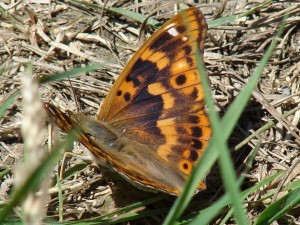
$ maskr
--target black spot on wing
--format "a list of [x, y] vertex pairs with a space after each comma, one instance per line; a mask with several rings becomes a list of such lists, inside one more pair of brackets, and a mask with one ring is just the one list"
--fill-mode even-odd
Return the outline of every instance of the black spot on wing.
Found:
[[196, 86], [191, 94], [192, 99], [197, 99], [198, 97], [198, 88], [197, 90]]
[[169, 76], [169, 67], [167, 67], [162, 70], [152, 70], [154, 71], [149, 70], [145, 71], [142, 73], [141, 72], [141, 76], [145, 76], [143, 75], [146, 74], [147, 79], [144, 86], [138, 93], [134, 98], [133, 101], [135, 103], [140, 102], [153, 97], [148, 91], [147, 86], [158, 81], [160, 81], [162, 85], [168, 89], [169, 85], [169, 80], [164, 78]]
[[204, 134], [203, 133], [201, 128], [197, 126], [193, 126], [192, 128], [191, 126], [192, 136], [195, 137], [200, 137]]
[[120, 90], [117, 91], [117, 96], [121, 96], [122, 95], [122, 91]]
[[131, 97], [131, 94], [128, 92], [127, 91], [124, 95], [124, 99], [127, 103], [130, 99]]
[[178, 77], [176, 77], [175, 81], [177, 85], [183, 85], [186, 81], [186, 76], [183, 74], [179, 75]]
[[189, 159], [194, 162], [198, 159], [198, 153], [194, 150], [190, 150], [190, 154]]
[[175, 28], [178, 32], [182, 34], [182, 33], [186, 32], [186, 29], [184, 25], [181, 25]]
[[197, 139], [192, 139], [191, 147], [195, 148], [196, 149], [202, 149], [203, 147], [203, 145], [201, 141]]
[[189, 167], [190, 166], [186, 163], [182, 163], [184, 164], [182, 165], [184, 169], [188, 169]]
[[190, 67], [194, 67], [194, 62], [192, 58], [190, 57], [186, 57], [186, 60]]
[[185, 55], [190, 55], [192, 51], [192, 47], [189, 45], [185, 45], [183, 48], [183, 49], [185, 53]]

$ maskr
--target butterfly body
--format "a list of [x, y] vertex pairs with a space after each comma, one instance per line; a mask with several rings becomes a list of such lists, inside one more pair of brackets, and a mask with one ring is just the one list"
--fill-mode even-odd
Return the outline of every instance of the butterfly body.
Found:
[[[81, 118], [66, 115], [54, 106], [45, 102], [46, 110], [60, 128], [66, 132], [77, 126], [81, 129], [77, 139], [88, 148], [97, 159], [108, 164], [118, 172], [133, 183], [149, 188], [177, 195], [181, 192], [185, 182], [209, 141], [211, 134], [210, 124], [204, 108], [204, 96], [201, 84], [201, 79], [195, 58], [195, 52], [197, 47], [203, 54], [204, 42], [207, 28], [205, 20], [201, 12], [194, 8], [190, 8], [181, 12], [170, 20], [151, 36], [131, 59], [114, 84], [99, 110], [95, 119]], [[198, 185], [199, 190], [205, 189], [205, 185], [203, 181]]]

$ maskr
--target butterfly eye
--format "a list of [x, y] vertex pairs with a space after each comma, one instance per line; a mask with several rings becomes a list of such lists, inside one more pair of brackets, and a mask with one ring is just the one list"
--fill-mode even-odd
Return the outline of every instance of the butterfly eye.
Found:
[[121, 149], [117, 147], [121, 146], [120, 145], [118, 141], [116, 140], [112, 141], [111, 139], [110, 142], [108, 144], [109, 147], [114, 150]]
[[86, 119], [82, 121], [81, 120], [80, 125], [81, 129], [83, 130], [85, 134], [89, 136], [96, 144], [97, 142], [99, 146], [103, 146], [104, 145], [110, 148], [117, 148], [119, 144], [118, 139], [119, 139], [117, 135], [111, 131], [105, 126], [100, 123], [101, 122], [96, 122], [93, 120]]

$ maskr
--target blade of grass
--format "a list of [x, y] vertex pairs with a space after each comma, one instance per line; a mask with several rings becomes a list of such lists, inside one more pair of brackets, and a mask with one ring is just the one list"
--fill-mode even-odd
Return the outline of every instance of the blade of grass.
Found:
[[[255, 137], [264, 132], [272, 127], [276, 124], [278, 123], [278, 121], [274, 119], [271, 119], [263, 126], [250, 135], [246, 138], [240, 143], [236, 146], [235, 146], [234, 150], [236, 151], [243, 147], [243, 146]], [[296, 107], [289, 111], [284, 113], [283, 116], [283, 118], [286, 118], [291, 115], [298, 111], [300, 109], [300, 105]]]
[[11, 171], [12, 170], [8, 168], [0, 172], [0, 180], [4, 178], [3, 177], [10, 173]]
[[[231, 204], [231, 202], [227, 202], [226, 204], [222, 205], [216, 205], [216, 207], [214, 203], [214, 205], [210, 207], [212, 209], [210, 211], [203, 213], [201, 212], [199, 216], [200, 217], [196, 219], [190, 224], [198, 224], [201, 222], [205, 224], [212, 220], [219, 212], [222, 208], [228, 206], [226, 205]], [[249, 158], [247, 163], [246, 164], [247, 166], [246, 169], [241, 173], [244, 174], [248, 173], [255, 158], [256, 153], [257, 153], [260, 146], [260, 143], [258, 143], [253, 150], [253, 152]], [[240, 177], [238, 181], [239, 185], [243, 182], [244, 178], [245, 177]], [[230, 217], [232, 214], [232, 210], [231, 210], [226, 214]], [[227, 192], [223, 197], [228, 196]], [[228, 201], [230, 200], [228, 197]], [[222, 220], [225, 220], [226, 216], [225, 218]], [[243, 196], [246, 197], [248, 196]], [[204, 211], [206, 210], [205, 208]]]
[[[259, 80], [264, 68], [277, 44], [277, 38], [281, 36], [287, 16], [285, 16], [274, 39], [264, 55], [262, 59], [259, 64], [255, 70], [253, 75], [249, 81], [244, 87], [229, 108], [227, 112], [222, 119], [220, 125], [222, 128], [223, 141], [228, 138], [244, 108], [247, 103], [248, 102], [244, 100], [250, 98], [252, 91], [256, 86]], [[214, 134], [211, 141], [203, 155], [203, 156], [199, 161], [187, 182], [185, 188], [182, 193], [177, 199], [164, 222], [165, 225], [174, 223], [182, 214], [185, 209], [190, 201], [193, 195], [187, 189], [195, 190], [199, 181], [203, 179], [205, 175], [208, 171], [208, 166], [212, 166], [212, 165], [217, 158], [219, 154], [216, 150], [218, 146], [216, 144], [215, 140], [217, 139]], [[210, 107], [211, 107], [212, 101], [210, 97], [206, 98], [209, 110], [212, 111]], [[205, 71], [200, 69], [200, 74], [205, 74]], [[204, 85], [207, 90], [208, 87]], [[212, 117], [211, 120], [215, 120]], [[206, 97], [208, 96], [206, 93]]]
[[44, 76], [39, 79], [39, 82], [43, 84], [46, 83], [57, 81], [66, 78], [70, 78], [79, 75], [83, 73], [86, 73], [97, 70], [97, 69], [105, 67], [105, 65], [101, 64], [90, 64], [89, 66], [83, 67], [74, 68], [68, 71], [51, 75]]
[[57, 176], [57, 180], [58, 196], [58, 204], [59, 202], [58, 209], [59, 217], [59, 221], [63, 221], [63, 199], [62, 192], [61, 181], [59, 177], [60, 176]]
[[[210, 91], [209, 83], [203, 72], [205, 71], [203, 61], [200, 57], [199, 51], [197, 51], [196, 56], [198, 64], [198, 68], [200, 72], [202, 80], [204, 87], [205, 98], [209, 110], [208, 112], [215, 138], [215, 144], [219, 151], [220, 156], [219, 161], [221, 172], [225, 189], [229, 195], [232, 202], [232, 206], [235, 210], [234, 212], [237, 223], [242, 225], [246, 225], [248, 224], [245, 212], [242, 204], [242, 200], [240, 194], [239, 184], [238, 184], [233, 165], [227, 144], [227, 137], [222, 136], [223, 130], [220, 121], [219, 117], [214, 110], [213, 100]], [[244, 96], [243, 101], [245, 106], [250, 97]], [[235, 113], [233, 116], [237, 122], [240, 115]], [[234, 127], [228, 132], [231, 133]]]
[[[260, 147], [260, 143], [261, 145], [260, 141], [255, 147], [253, 151], [253, 155], [252, 153], [251, 155], [248, 162], [246, 164], [247, 166], [245, 170], [242, 174], [247, 174], [251, 167], [251, 166], [255, 159], [255, 157]], [[223, 219], [220, 224], [220, 225], [225, 224], [226, 224], [227, 220], [229, 220], [231, 217], [234, 211], [232, 207], [230, 210]], [[244, 180], [244, 176], [241, 176], [238, 181], [238, 186], [240, 186]], [[243, 201], [246, 197], [245, 195], [244, 198], [242, 198]]]
[[120, 214], [127, 213], [127, 212], [138, 208], [148, 206], [146, 205], [152, 204], [156, 202], [160, 201], [169, 197], [170, 196], [164, 195], [157, 195], [159, 196], [155, 196], [143, 201], [138, 202], [114, 211], [105, 215], [104, 215], [91, 219], [83, 220], [86, 222], [90, 222], [97, 221], [100, 219], [110, 218], [118, 214]]
[[69, 169], [65, 171], [64, 170], [63, 177], [65, 179], [74, 175], [78, 174], [80, 170], [81, 171], [83, 170], [90, 164], [88, 164], [84, 162], [80, 162], [82, 163], [79, 163], [73, 166]]
[[36, 188], [44, 178], [43, 174], [45, 174], [45, 172], [50, 170], [57, 162], [60, 158], [60, 150], [66, 145], [70, 145], [75, 139], [75, 135], [76, 131], [74, 131], [69, 134], [64, 142], [58, 146], [56, 146], [53, 150], [33, 172], [29, 175], [27, 180], [17, 189], [15, 191], [12, 195], [8, 204], [4, 207], [0, 213], [0, 224], [5, 221], [6, 216], [10, 213], [13, 208], [22, 201], [22, 200], [28, 193]]
[[[108, 7], [104, 9], [106, 10], [124, 16], [139, 22], [142, 24], [147, 17], [145, 15], [129, 10], [121, 8], [109, 7]], [[93, 4], [86, 2], [76, 0], [72, 0], [69, 2], [75, 2], [75, 3], [83, 5], [94, 8], [95, 9], [102, 9], [103, 7], [99, 5]], [[157, 28], [157, 27], [159, 23], [158, 21], [152, 18], [149, 18], [147, 22], [148, 25], [152, 26]]]
[[[198, 216], [196, 216], [194, 220], [188, 223], [188, 225], [209, 224], [210, 221], [218, 215], [221, 210], [222, 209], [227, 206], [232, 202], [228, 193], [225, 193], [221, 198], [216, 201], [213, 205], [208, 207], [200, 212], [199, 212]], [[283, 173], [279, 172], [261, 181], [254, 186], [246, 190], [241, 193], [243, 199], [245, 199], [251, 194], [256, 191], [260, 188], [264, 187], [265, 185], [270, 183], [280, 176]]]
[[12, 104], [20, 94], [20, 91], [19, 90], [15, 90], [11, 92], [2, 102], [1, 104], [0, 102], [0, 119], [2, 118], [4, 114], [7, 110]]
[[259, 225], [270, 224], [282, 216], [294, 207], [300, 203], [300, 188], [297, 189], [287, 194], [283, 197], [266, 208], [260, 215], [255, 223], [255, 225]]
[[227, 24], [231, 22], [233, 22], [240, 18], [253, 14], [257, 11], [263, 8], [267, 5], [272, 3], [272, 0], [267, 0], [254, 7], [249, 9], [244, 12], [230, 16], [219, 18], [208, 22], [208, 27], [211, 28]]
[[[76, 76], [80, 74], [89, 72], [94, 71], [102, 67], [106, 66], [102, 64], [92, 64], [85, 67], [75, 68], [69, 71], [64, 72], [51, 75], [45, 76], [39, 79], [39, 82], [43, 84], [46, 83], [57, 81], [66, 78], [70, 78]], [[0, 119], [2, 118], [4, 114], [20, 94], [20, 90], [18, 89], [13, 91], [0, 103]]]
[[289, 191], [295, 189], [300, 188], [300, 180], [298, 179], [296, 180], [284, 187], [284, 190]]

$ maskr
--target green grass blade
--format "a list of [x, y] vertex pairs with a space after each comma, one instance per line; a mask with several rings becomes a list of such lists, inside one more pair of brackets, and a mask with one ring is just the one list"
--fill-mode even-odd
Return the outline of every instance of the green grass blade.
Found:
[[254, 7], [249, 9], [244, 12], [235, 15], [219, 18], [208, 22], [208, 27], [211, 28], [227, 24], [231, 22], [233, 22], [240, 18], [253, 14], [257, 11], [263, 8], [267, 5], [271, 3], [273, 1], [271, 0], [267, 0]]
[[61, 183], [59, 176], [57, 176], [57, 180], [58, 196], [58, 203], [59, 203], [58, 207], [59, 221], [63, 221], [63, 197]]
[[[228, 193], [225, 193], [221, 198], [216, 201], [213, 205], [206, 208], [200, 212], [198, 214], [193, 221], [189, 222], [188, 225], [209, 224], [209, 222], [213, 220], [219, 213], [223, 208], [228, 206], [231, 202], [230, 198]], [[282, 173], [279, 172], [261, 181], [254, 186], [242, 192], [241, 193], [243, 199], [247, 198], [248, 196], [256, 191], [261, 188], [270, 183], [280, 176]]]
[[299, 188], [300, 188], [300, 180], [298, 179], [296, 180], [284, 187], [284, 190], [289, 191]]
[[[231, 120], [233, 115], [241, 113], [241, 109], [245, 107], [247, 103], [246, 99], [249, 99], [252, 93], [252, 92], [256, 87], [262, 73], [272, 53], [276, 46], [277, 42], [277, 38], [279, 38], [282, 34], [286, 19], [286, 17], [285, 17], [275, 37], [271, 43], [271, 44], [264, 55], [262, 59], [256, 68], [254, 72], [252, 77], [250, 78], [248, 83], [245, 85], [240, 93], [236, 98], [233, 103], [224, 116], [223, 119], [225, 121]], [[221, 126], [225, 129], [231, 129], [236, 125], [232, 123], [230, 123], [226, 124], [231, 126], [227, 127]]]
[[72, 69], [71, 70], [60, 73], [58, 73], [51, 75], [44, 76], [39, 79], [40, 83], [43, 83], [41, 84], [57, 81], [66, 78], [74, 77], [83, 73], [86, 73], [97, 70], [97, 69], [105, 67], [105, 65], [101, 64], [91, 64], [85, 67], [80, 67]]
[[33, 172], [29, 175], [27, 180], [17, 189], [15, 191], [12, 195], [8, 204], [4, 207], [0, 213], [0, 224], [5, 221], [6, 216], [8, 215], [15, 206], [21, 202], [24, 197], [38, 186], [44, 178], [44, 174], [52, 168], [57, 162], [60, 158], [60, 150], [66, 145], [70, 145], [75, 139], [75, 131], [69, 134], [63, 144], [61, 144], [53, 149], [53, 150]]
[[138, 208], [148, 206], [146, 205], [152, 204], [156, 202], [160, 201], [169, 197], [170, 196], [163, 195], [159, 195], [150, 198], [143, 201], [137, 202], [127, 206], [120, 209], [118, 209], [108, 214], [104, 215], [91, 219], [85, 220], [86, 222], [90, 222], [95, 221], [101, 219], [109, 218], [114, 216], [118, 214], [120, 214], [127, 213], [127, 212]]
[[[61, 73], [50, 75], [45, 76], [39, 79], [39, 82], [43, 84], [46, 83], [57, 81], [62, 79], [67, 78], [73, 77], [83, 73], [87, 73], [93, 71], [94, 71], [102, 67], [105, 67], [105, 65], [101, 64], [92, 64], [85, 67], [75, 68], [71, 70]], [[4, 114], [7, 110], [20, 94], [20, 90], [18, 89], [9, 94], [9, 96], [3, 101], [2, 102], [0, 106], [0, 119], [2, 118]]]
[[3, 177], [10, 173], [11, 171], [11, 169], [7, 168], [8, 169], [4, 169], [4, 170], [0, 172], [0, 180], [4, 178]]
[[[128, 10], [120, 8], [116, 8], [112, 7], [106, 9], [112, 12], [114, 12], [127, 17], [132, 19], [141, 23], [143, 23], [147, 17], [145, 15]], [[156, 20], [152, 18], [150, 18], [147, 20], [147, 24], [153, 27], [155, 27], [157, 28], [160, 23]]]
[[[147, 17], [145, 15], [129, 10], [121, 8], [109, 7], [104, 9], [107, 11], [110, 11], [129, 18], [139, 22], [142, 23], [144, 22]], [[73, 2], [90, 7], [97, 9], [102, 9], [104, 8], [99, 5], [93, 4], [81, 1], [75, 0], [71, 0], [71, 2]], [[147, 24], [154, 27], [157, 27], [160, 23], [156, 20], [152, 18], [150, 18], [147, 20]]]
[[[276, 38], [280, 37], [283, 31], [284, 26], [286, 17], [281, 24], [275, 38], [272, 42], [256, 69], [253, 76], [245, 86], [229, 108], [227, 112], [224, 116], [220, 124], [222, 132], [222, 136], [221, 140], [227, 140], [237, 121], [248, 101], [251, 96], [252, 90], [256, 87], [264, 68], [276, 46]], [[187, 206], [190, 201], [192, 197], [191, 193], [185, 190], [186, 188], [195, 189], [197, 185], [197, 181], [199, 181], [204, 178], [206, 172], [209, 172], [207, 167], [212, 165], [218, 156], [220, 154], [215, 150], [219, 147], [223, 147], [216, 144], [219, 144], [216, 134], [212, 138], [210, 143], [195, 169], [186, 183], [186, 187], [183, 192], [178, 198], [174, 204], [169, 214], [163, 224], [170, 224], [174, 223], [181, 215]], [[210, 112], [212, 108], [212, 99], [209, 93], [207, 93], [208, 86], [204, 82], [204, 89], [205, 91], [207, 104]], [[213, 112], [210, 118], [213, 126], [218, 126], [216, 122], [216, 117]], [[200, 74], [205, 74], [204, 68], [200, 69]], [[236, 190], [229, 193], [233, 194], [236, 193]], [[240, 205], [239, 202], [234, 204]], [[239, 218], [244, 216], [238, 215]], [[245, 221], [242, 218], [241, 221]]]
[[20, 94], [20, 91], [18, 90], [16, 90], [9, 94], [9, 96], [1, 103], [0, 108], [0, 119], [2, 118], [4, 114], [7, 110], [12, 104]]
[[283, 197], [266, 208], [260, 215], [255, 223], [255, 225], [261, 225], [270, 224], [282, 216], [300, 203], [300, 188], [297, 189], [287, 194]]
[[[199, 51], [197, 51], [196, 56], [198, 64], [198, 69], [199, 69], [204, 87], [204, 91], [206, 98], [205, 97], [209, 111], [208, 113], [211, 121], [211, 125], [213, 130], [215, 139], [213, 144], [215, 145], [214, 149], [218, 149], [220, 156], [219, 161], [224, 184], [225, 188], [229, 195], [232, 201], [232, 205], [235, 209], [235, 216], [237, 223], [243, 225], [248, 225], [246, 215], [243, 208], [242, 201], [240, 194], [239, 185], [235, 174], [233, 165], [227, 144], [227, 139], [229, 136], [223, 136], [223, 131], [221, 123], [219, 118], [217, 114], [214, 110], [213, 100], [210, 92], [210, 88], [209, 83], [207, 79], [204, 74], [205, 68], [204, 70], [204, 65], [203, 61], [200, 57]], [[233, 120], [237, 121], [241, 113], [233, 115], [234, 119]], [[233, 126], [232, 129], [227, 131], [229, 134], [233, 131]], [[247, 101], [248, 99], [243, 100]], [[224, 125], [227, 126], [227, 124]]]
[[80, 162], [82, 163], [79, 163], [75, 165], [68, 169], [69, 170], [64, 171], [63, 176], [64, 180], [65, 179], [74, 175], [78, 174], [78, 172], [83, 170], [90, 164], [88, 164], [84, 162]]

